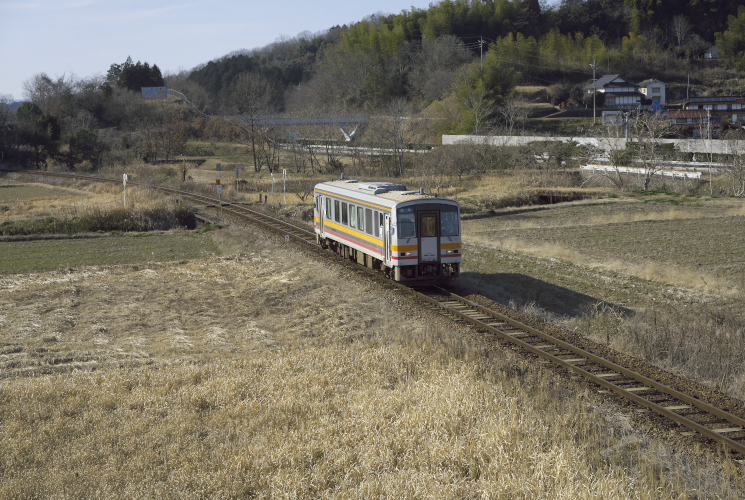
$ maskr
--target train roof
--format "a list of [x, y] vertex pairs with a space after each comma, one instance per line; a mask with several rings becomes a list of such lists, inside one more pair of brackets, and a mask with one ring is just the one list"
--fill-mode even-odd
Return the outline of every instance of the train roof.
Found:
[[362, 200], [375, 200], [387, 206], [394, 206], [400, 203], [424, 200], [430, 201], [435, 200], [439, 202], [443, 201], [458, 204], [453, 200], [438, 197], [434, 195], [424, 193], [423, 189], [419, 191], [412, 191], [407, 189], [405, 185], [388, 182], [345, 180], [337, 180], [321, 183], [316, 186], [316, 190], [326, 190], [334, 194], [351, 196], [351, 197]]

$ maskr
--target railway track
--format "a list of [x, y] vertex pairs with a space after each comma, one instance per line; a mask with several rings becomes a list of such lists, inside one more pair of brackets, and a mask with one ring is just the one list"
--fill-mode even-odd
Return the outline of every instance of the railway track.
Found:
[[[482, 331], [488, 332], [559, 367], [568, 370], [594, 384], [688, 429], [684, 433], [706, 437], [745, 457], [745, 419], [594, 354], [590, 352], [453, 293], [441, 287], [410, 288], [387, 279], [387, 284], [415, 296], [443, 313], [465, 322]], [[164, 187], [141, 184], [141, 186], [159, 190], [250, 222], [294, 242], [311, 245], [320, 252], [328, 253], [316, 245], [315, 233], [311, 228], [291, 222], [241, 204], [225, 202], [209, 196]], [[117, 180], [75, 175], [42, 173], [40, 175], [84, 179], [101, 182], [122, 182]], [[362, 272], [375, 273], [362, 266], [354, 266]]]
[[426, 290], [414, 291], [420, 298], [439, 308], [445, 313], [490, 333], [575, 374], [604, 389], [635, 403], [687, 428], [686, 434], [699, 434], [722, 444], [745, 457], [745, 419], [714, 406], [564, 341], [450, 292], [442, 288], [433, 288]]

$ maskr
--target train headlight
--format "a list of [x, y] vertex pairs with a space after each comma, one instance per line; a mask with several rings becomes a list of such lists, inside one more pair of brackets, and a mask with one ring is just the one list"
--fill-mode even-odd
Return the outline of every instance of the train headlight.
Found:
[[447, 250], [447, 254], [458, 254], [459, 252], [459, 250], [457, 249], [453, 249], [451, 250]]

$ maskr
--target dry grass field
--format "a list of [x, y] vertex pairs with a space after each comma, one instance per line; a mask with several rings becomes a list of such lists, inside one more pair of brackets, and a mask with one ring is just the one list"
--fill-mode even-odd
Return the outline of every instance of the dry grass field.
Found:
[[[618, 498], [741, 498], [745, 489], [741, 464], [705, 453], [697, 453], [646, 426], [638, 414], [552, 372], [528, 363], [484, 338], [359, 279], [341, 267], [330, 266], [242, 229], [231, 227], [202, 234], [215, 244], [214, 255], [159, 262], [147, 261], [114, 265], [95, 263], [45, 272], [0, 275], [0, 498]], [[465, 274], [468, 281], [483, 272], [487, 283], [503, 271], [477, 271], [486, 251], [469, 244], [477, 258]], [[489, 249], [491, 253], [508, 254], [515, 250]]]
[[[745, 298], [745, 233], [739, 229], [745, 225], [745, 203], [741, 200], [657, 194], [638, 194], [537, 207], [501, 210], [488, 217], [473, 217], [463, 223], [469, 246], [462, 282], [465, 286], [476, 287], [494, 300], [545, 313], [546, 319], [586, 334], [603, 343], [709, 385], [741, 399], [745, 398], [745, 373], [741, 358], [745, 345], [742, 303]], [[594, 316], [600, 320], [599, 325], [587, 320]]]

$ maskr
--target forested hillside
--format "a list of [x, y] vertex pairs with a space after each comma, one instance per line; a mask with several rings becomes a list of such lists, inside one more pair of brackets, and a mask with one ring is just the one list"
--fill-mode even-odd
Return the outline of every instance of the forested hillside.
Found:
[[[406, 137], [384, 138], [385, 129], [369, 140], [398, 144], [424, 142], [444, 133], [512, 133], [515, 124], [526, 117], [526, 107], [514, 88], [532, 85], [542, 90], [532, 98], [564, 108], [593, 106], [583, 87], [594, 74], [620, 74], [631, 81], [655, 77], [668, 84], [668, 102], [691, 95], [743, 95], [745, 88], [740, 72], [745, 68], [745, 7], [735, 0], [565, 0], [553, 6], [534, 0], [444, 0], [425, 9], [412, 8], [393, 15], [374, 15], [348, 26], [335, 26], [321, 33], [306, 33], [255, 50], [236, 51], [183, 73], [162, 75], [155, 61], [113, 63], [104, 76], [81, 79], [63, 76], [56, 79], [42, 73], [25, 82], [27, 101], [16, 114], [9, 99], [0, 99], [0, 152], [5, 160], [41, 167], [51, 160], [74, 169], [94, 169], [103, 164], [140, 159], [151, 162], [185, 153], [188, 139], [226, 140], [250, 145], [255, 169], [271, 164], [277, 142], [286, 139], [287, 134], [255, 129], [259, 118], [282, 115], [311, 117], [362, 114], [373, 117], [426, 117], [429, 130]], [[163, 84], [181, 93], [183, 106], [157, 106], [141, 98], [138, 88]], [[716, 43], [720, 58], [709, 59], [704, 56]], [[391, 131], [398, 126], [394, 123], [385, 126]]]
[[[499, 104], [515, 83], [544, 85], [580, 83], [591, 78], [593, 61], [600, 73], [620, 73], [633, 80], [653, 76], [671, 82], [686, 80], [691, 73], [700, 86], [709, 83], [702, 68], [740, 68], [745, 64], [745, 9], [736, 0], [566, 0], [553, 7], [531, 0], [444, 0], [426, 9], [405, 10], [396, 15], [369, 18], [351, 26], [335, 27], [323, 34], [307, 34], [254, 51], [233, 54], [195, 69], [187, 78], [207, 91], [217, 103], [227, 103], [236, 74], [247, 71], [262, 74], [276, 88], [288, 89], [285, 96], [278, 102], [279, 110], [295, 111], [332, 106], [344, 110], [378, 110], [401, 97], [422, 108], [453, 92], [457, 94], [480, 89]], [[721, 64], [704, 65], [704, 53], [717, 42], [720, 48]], [[294, 98], [299, 91], [303, 99]]]

